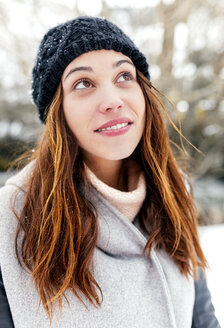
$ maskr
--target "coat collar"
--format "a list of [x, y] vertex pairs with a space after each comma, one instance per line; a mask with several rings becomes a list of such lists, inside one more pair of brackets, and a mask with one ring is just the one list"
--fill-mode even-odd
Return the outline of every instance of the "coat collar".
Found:
[[136, 228], [134, 224], [129, 221], [126, 217], [113, 206], [92, 186], [91, 186], [87, 195], [87, 198], [93, 203], [97, 210], [98, 222], [98, 230], [99, 228], [97, 247], [104, 251], [109, 255], [114, 256], [121, 256], [121, 257], [133, 255], [142, 255], [144, 247], [147, 241], [141, 232]]

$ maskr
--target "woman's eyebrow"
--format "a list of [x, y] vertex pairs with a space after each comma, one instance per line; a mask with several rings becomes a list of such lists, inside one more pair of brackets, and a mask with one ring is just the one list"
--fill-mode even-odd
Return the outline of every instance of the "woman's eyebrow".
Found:
[[127, 63], [132, 65], [133, 66], [135, 65], [132, 63], [133, 62], [127, 59], [123, 59], [123, 60], [116, 61], [112, 66], [114, 68], [119, 66], [123, 64], [123, 63]]
[[93, 72], [93, 69], [89, 66], [79, 66], [81, 67], [77, 67], [70, 70], [64, 79], [64, 81], [66, 80], [69, 75], [77, 71], [84, 71]]
[[[79, 66], [81, 67], [76, 67], [72, 69], [69, 71], [64, 79], [64, 81], [66, 80], [69, 75], [77, 71], [84, 71], [93, 72], [93, 69], [89, 66]], [[112, 64], [113, 69], [114, 68], [118, 67], [124, 63], [127, 63], [133, 66], [135, 65], [129, 60], [119, 60]]]

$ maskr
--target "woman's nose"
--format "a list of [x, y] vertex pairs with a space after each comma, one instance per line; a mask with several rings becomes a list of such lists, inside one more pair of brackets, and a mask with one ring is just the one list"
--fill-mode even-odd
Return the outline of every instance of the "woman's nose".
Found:
[[115, 111], [120, 110], [124, 107], [124, 103], [118, 90], [114, 90], [113, 88], [107, 88], [107, 90], [103, 90], [99, 96], [99, 111], [101, 112], [105, 112], [114, 110]]

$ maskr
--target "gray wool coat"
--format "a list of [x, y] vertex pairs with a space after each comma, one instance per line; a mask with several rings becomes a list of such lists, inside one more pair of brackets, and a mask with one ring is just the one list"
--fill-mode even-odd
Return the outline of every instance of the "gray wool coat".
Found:
[[[100, 308], [96, 308], [86, 300], [87, 310], [69, 290], [66, 294], [70, 305], [64, 300], [62, 315], [60, 316], [59, 309], [56, 305], [52, 324], [52, 328], [69, 328], [73, 327], [92, 328], [102, 327], [107, 328], [118, 327], [127, 328], [136, 327], [141, 328], [145, 327], [160, 328], [191, 328], [195, 296], [194, 282], [192, 278], [188, 279], [182, 275], [172, 259], [164, 251], [152, 250], [150, 259], [142, 253], [147, 240], [140, 228], [136, 219], [134, 225], [115, 208], [109, 203], [92, 187], [87, 197], [95, 204], [98, 213], [99, 231], [98, 243], [93, 256], [94, 270], [94, 276], [103, 291], [103, 302]], [[14, 241], [17, 221], [11, 210], [10, 201], [14, 193], [23, 183], [31, 170], [31, 165], [27, 165], [20, 173], [9, 179], [5, 187], [0, 189], [0, 265], [5, 288], [15, 328], [49, 328], [49, 320], [42, 306], [39, 302], [39, 296], [29, 273], [23, 270], [19, 265], [15, 255]], [[25, 192], [21, 190], [17, 199], [16, 208], [20, 212], [24, 203]]]

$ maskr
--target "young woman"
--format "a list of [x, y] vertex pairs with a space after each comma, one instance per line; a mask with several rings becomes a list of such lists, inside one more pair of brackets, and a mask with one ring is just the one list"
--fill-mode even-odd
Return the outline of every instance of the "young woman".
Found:
[[43, 134], [29, 163], [23, 170], [9, 180], [0, 192], [0, 251], [1, 278], [0, 319], [1, 327], [69, 327], [151, 327], [156, 328], [219, 327], [204, 276], [201, 270], [206, 268], [206, 260], [200, 246], [197, 231], [197, 217], [193, 201], [182, 172], [178, 167], [170, 147], [168, 134], [163, 118], [164, 108], [150, 80], [146, 59], [129, 38], [115, 25], [104, 19], [89, 17], [80, 17], [50, 29], [42, 40], [33, 72], [33, 96], [41, 121], [46, 124]]

